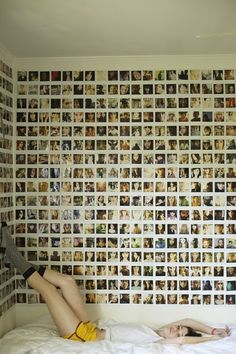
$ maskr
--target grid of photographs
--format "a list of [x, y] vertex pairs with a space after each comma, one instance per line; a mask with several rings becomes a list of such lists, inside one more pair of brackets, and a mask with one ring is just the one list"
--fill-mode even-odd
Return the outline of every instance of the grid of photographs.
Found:
[[[12, 149], [13, 143], [13, 93], [12, 72], [12, 68], [0, 57], [0, 221], [7, 221], [10, 225], [14, 219], [13, 206], [13, 190], [14, 186], [13, 181], [13, 153]], [[15, 283], [14, 270], [6, 269], [0, 254], [0, 317], [13, 306], [15, 302]]]
[[[39, 262], [51, 268], [74, 276], [83, 292], [86, 303], [155, 304], [235, 304], [236, 276], [236, 208], [236, 121], [235, 70], [194, 70], [119, 70], [97, 71], [18, 71], [17, 92], [15, 194], [16, 214], [16, 242], [30, 262]], [[37, 303], [43, 300], [28, 289], [25, 283], [19, 278], [19, 302]]]

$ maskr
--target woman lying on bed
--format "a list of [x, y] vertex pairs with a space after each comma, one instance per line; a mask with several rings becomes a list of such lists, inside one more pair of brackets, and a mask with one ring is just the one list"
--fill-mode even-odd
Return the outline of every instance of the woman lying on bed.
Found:
[[[17, 249], [11, 237], [9, 229], [5, 223], [2, 223], [1, 236], [0, 240], [1, 251], [6, 253], [6, 257], [12, 266], [16, 267], [27, 281], [30, 287], [38, 291], [44, 299], [48, 307], [49, 311], [61, 337], [68, 339], [82, 341], [110, 340], [115, 341], [130, 342], [136, 344], [146, 344], [158, 341], [162, 339], [169, 343], [177, 343], [181, 344], [188, 343], [198, 343], [221, 338], [230, 335], [229, 328], [213, 328], [191, 319], [186, 319], [178, 321], [154, 330], [144, 325], [126, 324], [117, 324], [101, 329], [96, 327], [96, 325], [90, 322], [86, 311], [78, 288], [75, 282], [71, 276], [58, 273], [41, 266], [35, 265], [30, 263], [25, 260]], [[208, 334], [208, 336], [202, 336], [202, 334]], [[57, 291], [59, 287], [61, 292]]]

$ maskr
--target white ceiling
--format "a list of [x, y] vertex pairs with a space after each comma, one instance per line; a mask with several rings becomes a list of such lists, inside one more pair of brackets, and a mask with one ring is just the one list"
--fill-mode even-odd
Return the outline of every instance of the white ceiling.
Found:
[[0, 0], [0, 42], [16, 57], [60, 57], [154, 55], [215, 54], [236, 54], [236, 0]]

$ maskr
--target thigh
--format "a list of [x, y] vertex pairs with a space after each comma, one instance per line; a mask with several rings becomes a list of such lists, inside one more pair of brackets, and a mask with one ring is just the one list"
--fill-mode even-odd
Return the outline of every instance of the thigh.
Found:
[[50, 283], [36, 272], [34, 272], [27, 280], [29, 285], [40, 293], [44, 299], [48, 307], [50, 313], [58, 330], [60, 335], [63, 336], [69, 335], [69, 334], [74, 332], [77, 326], [80, 321], [79, 319], [60, 293], [58, 291], [55, 286]]
[[59, 332], [60, 336], [66, 336], [71, 334], [74, 333], [80, 321], [72, 309], [64, 299], [60, 293], [54, 288], [55, 290], [50, 292], [50, 294], [47, 294], [44, 298], [48, 307], [51, 316]]

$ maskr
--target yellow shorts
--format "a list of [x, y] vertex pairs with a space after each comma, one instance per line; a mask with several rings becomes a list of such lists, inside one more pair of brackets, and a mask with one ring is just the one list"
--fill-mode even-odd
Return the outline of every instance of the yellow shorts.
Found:
[[69, 335], [62, 337], [66, 339], [81, 341], [83, 342], [90, 341], [96, 341], [97, 337], [97, 329], [96, 325], [90, 322], [80, 322], [75, 331], [75, 332]]

